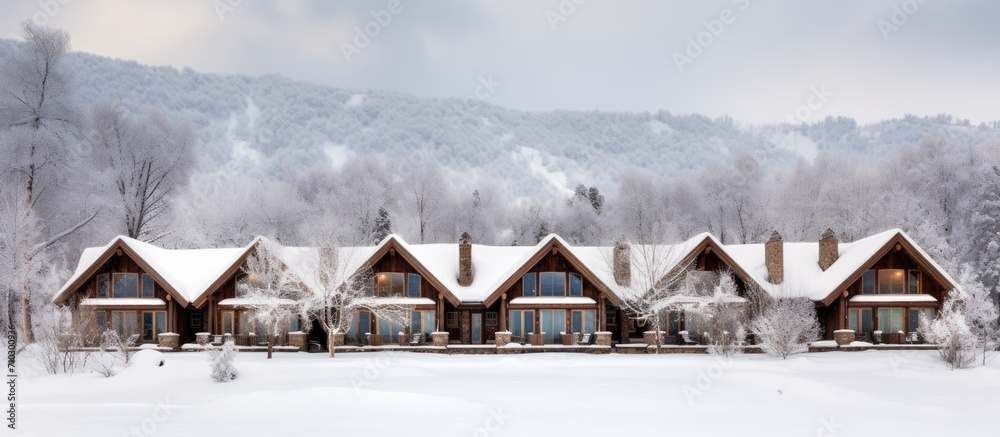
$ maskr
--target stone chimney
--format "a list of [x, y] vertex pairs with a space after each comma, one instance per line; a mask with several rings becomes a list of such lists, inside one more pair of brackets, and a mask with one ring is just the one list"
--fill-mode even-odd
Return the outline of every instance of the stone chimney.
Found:
[[783, 281], [784, 266], [783, 259], [783, 240], [780, 234], [775, 230], [765, 245], [765, 264], [767, 269], [770, 282], [774, 284], [781, 284]]
[[827, 229], [821, 236], [819, 242], [819, 265], [824, 272], [839, 258], [839, 242], [831, 228]]
[[630, 286], [631, 272], [630, 247], [624, 243], [617, 243], [613, 249], [613, 272], [616, 283], [621, 286]]
[[473, 281], [472, 258], [471, 249], [471, 238], [467, 231], [460, 236], [459, 249], [459, 273], [458, 282], [460, 286], [467, 287], [471, 285]]

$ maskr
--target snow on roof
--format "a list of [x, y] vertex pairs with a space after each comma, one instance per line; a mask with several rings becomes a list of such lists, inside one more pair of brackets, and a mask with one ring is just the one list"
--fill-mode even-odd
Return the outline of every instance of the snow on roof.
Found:
[[641, 284], [641, 277], [650, 276], [649, 272], [661, 273], [665, 275], [673, 269], [696, 248], [708, 238], [722, 248], [721, 243], [708, 233], [702, 233], [680, 243], [672, 245], [630, 245], [629, 249], [630, 257], [630, 276], [633, 281], [629, 286], [619, 286], [614, 278], [613, 263], [613, 256], [614, 246], [584, 246], [571, 248], [571, 252], [615, 294], [622, 298], [632, 297], [636, 293], [643, 292], [653, 284]]
[[105, 246], [88, 248], [84, 250], [74, 273], [56, 295], [57, 300], [75, 282], [81, 278], [107, 251], [119, 241], [130, 249], [184, 299], [188, 303], [193, 302], [206, 291], [227, 270], [235, 264], [248, 248], [187, 249], [183, 250], [165, 249], [124, 236], [118, 236]]
[[516, 297], [508, 303], [515, 306], [522, 305], [528, 306], [535, 305], [596, 305], [596, 301], [591, 298], [587, 297], [572, 296], [574, 297]]
[[783, 242], [784, 270], [784, 284], [776, 285], [769, 282], [764, 257], [764, 244], [725, 245], [724, 249], [750, 276], [770, 294], [774, 296], [785, 296], [806, 297], [814, 301], [821, 301], [835, 292], [837, 287], [864, 266], [866, 262], [896, 236], [900, 235], [911, 245], [940, 273], [954, 285], [953, 280], [911, 239], [902, 230], [893, 229], [848, 243], [839, 243], [839, 258], [824, 272], [818, 264], [819, 255], [818, 242]]
[[[218, 302], [218, 305], [223, 306], [246, 306], [262, 301], [256, 301], [250, 298], [226, 298]], [[290, 299], [278, 299], [275, 301], [281, 304], [291, 305], [295, 304], [295, 301]]]
[[939, 301], [934, 297], [927, 294], [886, 294], [882, 295], [856, 295], [849, 299], [850, 302], [859, 303], [881, 303], [894, 302], [917, 303], [934, 303]]
[[86, 298], [81, 301], [80, 304], [86, 306], [164, 306], [167, 304], [164, 300], [157, 298]]
[[421, 244], [407, 246], [407, 250], [432, 274], [461, 301], [480, 302], [485, 300], [525, 262], [540, 249], [540, 245], [530, 246], [488, 246], [472, 244], [471, 248], [473, 269], [473, 282], [469, 287], [463, 287], [458, 284], [458, 244]]
[[381, 302], [390, 305], [408, 306], [425, 305], [435, 305], [435, 301], [429, 298], [423, 297], [416, 298], [410, 297], [388, 297], [384, 298], [374, 298]]

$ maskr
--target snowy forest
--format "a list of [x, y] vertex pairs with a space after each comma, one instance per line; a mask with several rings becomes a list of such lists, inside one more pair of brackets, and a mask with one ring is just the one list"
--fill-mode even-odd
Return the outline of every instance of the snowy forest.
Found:
[[480, 244], [530, 245], [552, 232], [577, 245], [607, 245], [622, 241], [670, 243], [708, 230], [727, 243], [761, 243], [776, 229], [789, 241], [813, 241], [831, 227], [845, 243], [890, 228], [902, 228], [956, 277], [964, 264], [996, 296], [1000, 268], [1000, 123], [977, 125], [945, 115], [922, 117], [910, 115], [864, 126], [845, 116], [801, 124], [744, 125], [728, 117], [712, 118], [696, 114], [583, 112], [535, 113], [502, 108], [480, 100], [428, 99], [381, 91], [358, 92], [298, 82], [279, 76], [227, 76], [143, 65], [70, 51], [69, 34], [28, 24], [22, 42], [0, 40], [0, 272], [5, 295], [3, 316], [19, 321], [22, 306], [37, 314], [72, 271], [83, 247], [101, 245], [120, 234], [172, 248], [243, 246], [260, 234], [288, 245], [308, 245], [329, 237], [344, 245], [367, 245], [395, 232], [411, 243], [455, 242], [466, 231]]

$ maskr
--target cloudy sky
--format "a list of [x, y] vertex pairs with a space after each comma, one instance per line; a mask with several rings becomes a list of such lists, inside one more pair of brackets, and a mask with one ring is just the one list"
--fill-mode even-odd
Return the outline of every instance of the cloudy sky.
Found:
[[530, 110], [554, 109], [694, 112], [714, 116], [728, 114], [741, 121], [760, 123], [785, 120], [809, 121], [830, 115], [847, 115], [866, 122], [912, 114], [948, 113], [977, 122], [1000, 119], [1000, 25], [1000, 1], [892, 0], [784, 1], [770, 0], [652, 1], [550, 0], [444, 1], [379, 0], [350, 2], [219, 0], [141, 1], [35, 0], [0, 4], [0, 36], [18, 33], [18, 21], [28, 18], [69, 31], [74, 49], [154, 65], [188, 66], [203, 72], [251, 74], [278, 73], [292, 78], [358, 90], [383, 89], [430, 97], [481, 97], [499, 105]]

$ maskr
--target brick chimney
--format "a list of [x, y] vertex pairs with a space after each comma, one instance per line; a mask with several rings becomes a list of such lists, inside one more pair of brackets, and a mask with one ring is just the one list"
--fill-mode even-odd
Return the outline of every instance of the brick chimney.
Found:
[[765, 245], [765, 262], [770, 282], [774, 284], [782, 284], [784, 273], [783, 252], [783, 240], [780, 234], [775, 230]]
[[819, 265], [824, 272], [839, 258], [839, 242], [831, 228], [827, 229], [821, 236], [819, 242]]
[[630, 286], [631, 272], [630, 247], [625, 243], [617, 243], [613, 249], [613, 272], [616, 283], [621, 286]]
[[471, 238], [467, 231], [460, 236], [459, 249], [459, 273], [458, 282], [460, 286], [467, 287], [471, 285], [473, 280], [471, 245]]

